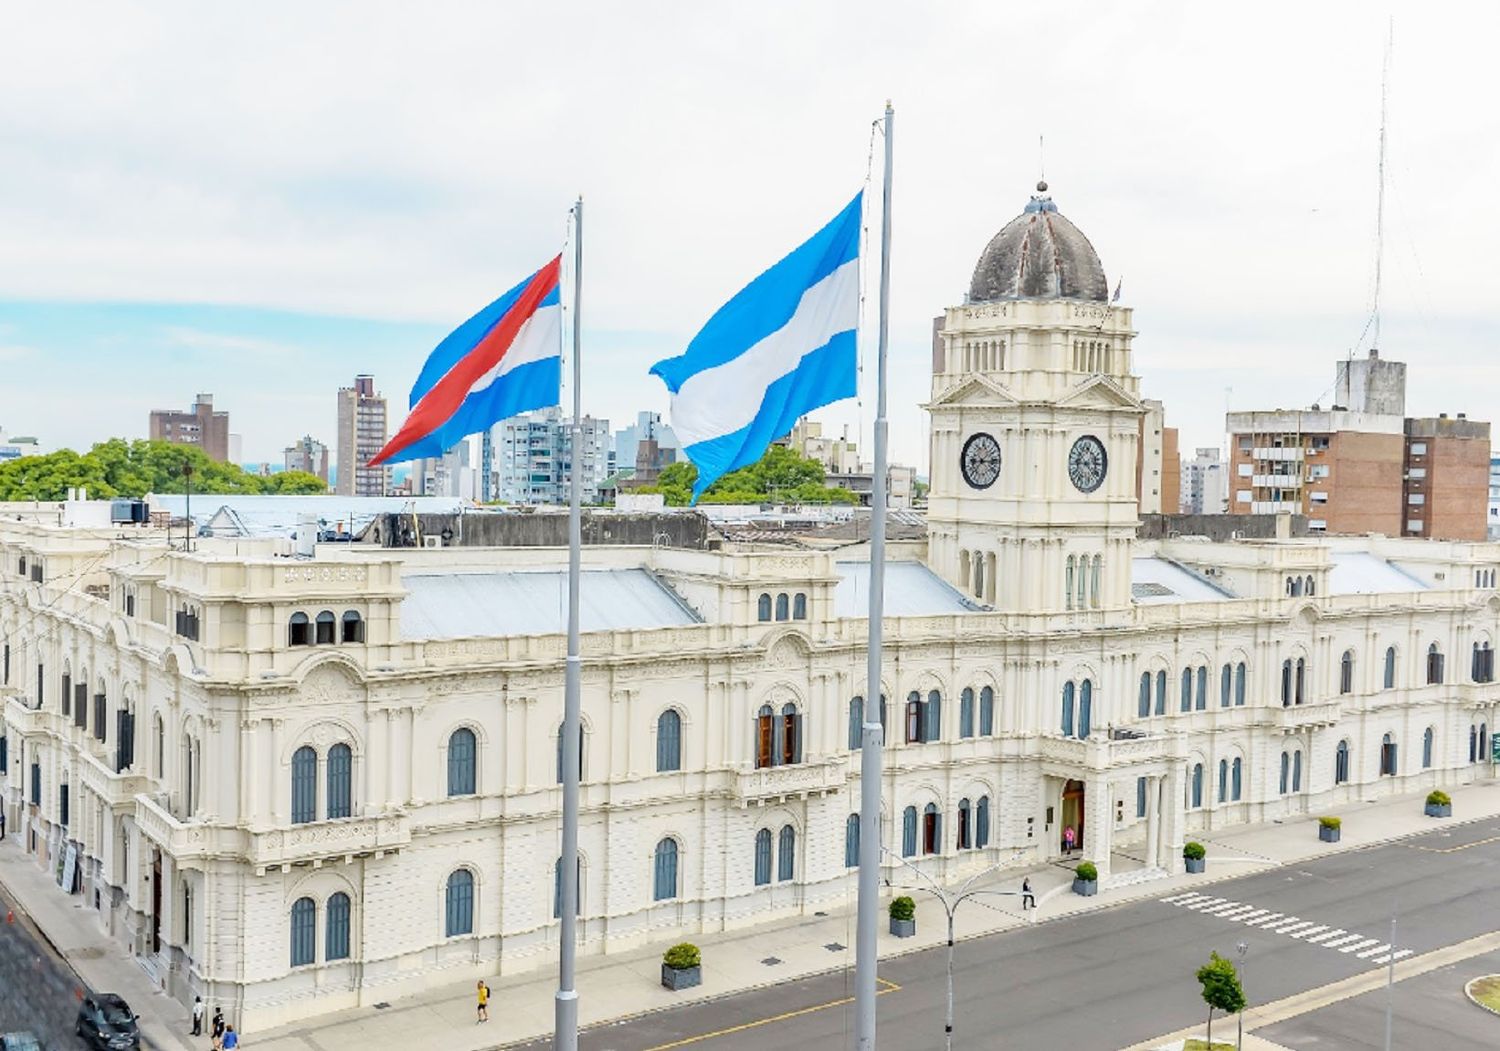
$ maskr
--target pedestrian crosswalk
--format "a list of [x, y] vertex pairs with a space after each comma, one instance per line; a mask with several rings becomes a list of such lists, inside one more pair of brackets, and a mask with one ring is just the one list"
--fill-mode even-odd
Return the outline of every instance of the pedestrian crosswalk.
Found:
[[1250, 904], [1193, 892], [1178, 894], [1159, 899], [1163, 903], [1284, 936], [1366, 961], [1373, 965], [1381, 965], [1410, 956], [1413, 950], [1396, 948], [1380, 939], [1303, 919]]

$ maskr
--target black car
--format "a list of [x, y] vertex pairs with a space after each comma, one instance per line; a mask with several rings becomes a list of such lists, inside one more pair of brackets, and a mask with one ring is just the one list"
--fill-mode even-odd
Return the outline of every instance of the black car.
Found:
[[136, 1017], [124, 999], [113, 993], [96, 993], [85, 997], [81, 1004], [75, 1026], [76, 1033], [92, 1047], [101, 1051], [134, 1051], [140, 1047], [140, 1035]]

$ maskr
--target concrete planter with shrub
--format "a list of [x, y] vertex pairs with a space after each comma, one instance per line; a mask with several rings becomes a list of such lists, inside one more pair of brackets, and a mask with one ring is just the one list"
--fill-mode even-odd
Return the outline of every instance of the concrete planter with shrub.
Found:
[[1432, 817], [1450, 817], [1452, 813], [1452, 806], [1451, 799], [1448, 794], [1440, 790], [1434, 790], [1427, 795], [1424, 810], [1426, 815]]
[[1076, 868], [1072, 888], [1073, 892], [1081, 896], [1093, 896], [1097, 894], [1098, 886], [1098, 875], [1096, 866], [1091, 862], [1083, 861]]
[[1184, 845], [1183, 856], [1187, 874], [1200, 874], [1206, 871], [1206, 851], [1202, 844], [1190, 841]]
[[673, 992], [701, 985], [701, 956], [699, 948], [690, 943], [682, 943], [672, 947], [664, 953], [661, 971], [661, 984]]
[[910, 896], [900, 896], [893, 899], [889, 907], [889, 930], [891, 935], [900, 938], [905, 938], [914, 936], [916, 932], [915, 915], [915, 902]]
[[1319, 837], [1323, 842], [1336, 843], [1340, 841], [1341, 835], [1341, 819], [1337, 817], [1319, 817]]

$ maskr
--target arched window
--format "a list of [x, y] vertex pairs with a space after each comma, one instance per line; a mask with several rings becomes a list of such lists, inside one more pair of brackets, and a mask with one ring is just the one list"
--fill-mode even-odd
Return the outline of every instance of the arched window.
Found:
[[309, 746], [302, 746], [295, 751], [292, 760], [292, 810], [291, 819], [293, 823], [307, 823], [316, 820], [317, 753]]
[[341, 643], [363, 643], [365, 639], [364, 622], [359, 612], [351, 610], [343, 613], [341, 621]]
[[1192, 708], [1192, 668], [1183, 668], [1181, 678], [1181, 687], [1180, 712], [1189, 712]]
[[857, 695], [849, 702], [848, 729], [848, 747], [850, 751], [857, 751], [862, 747], [863, 737], [863, 698]]
[[922, 739], [924, 743], [942, 740], [941, 725], [942, 701], [940, 692], [936, 690], [930, 690], [923, 712]]
[[288, 646], [304, 646], [310, 644], [310, 621], [306, 614], [301, 612], [295, 612], [290, 616], [288, 630]]
[[445, 899], [445, 936], [450, 937], [473, 934], [473, 913], [474, 883], [473, 874], [467, 869], [456, 869], [449, 875], [447, 882]]
[[1383, 685], [1385, 689], [1394, 688], [1396, 672], [1396, 648], [1392, 646], [1385, 651], [1384, 662]]
[[1295, 577], [1292, 582], [1292, 597], [1299, 597], [1302, 595], [1303, 585], [1301, 577]]
[[1436, 642], [1429, 645], [1427, 656], [1427, 684], [1439, 684], [1443, 682], [1444, 671], [1443, 664], [1443, 656]]
[[681, 770], [681, 717], [675, 709], [667, 709], [659, 715], [657, 724], [656, 765], [657, 772], [667, 772]]
[[781, 828], [778, 839], [778, 870], [777, 875], [778, 881], [790, 881], [794, 878], [795, 856], [795, 831], [792, 825], [788, 824]]
[[678, 845], [675, 839], [668, 837], [659, 841], [655, 848], [654, 861], [654, 879], [653, 900], [658, 901], [674, 899], [678, 894]]
[[1474, 667], [1473, 680], [1477, 683], [1488, 683], [1494, 681], [1494, 653], [1487, 639], [1474, 644], [1474, 652], [1473, 663]]
[[1196, 710], [1206, 710], [1207, 704], [1207, 667], [1200, 665], [1197, 670]]
[[935, 803], [929, 803], [924, 807], [923, 816], [922, 839], [923, 854], [931, 854], [940, 852], [941, 846], [941, 837], [940, 830], [941, 816]]
[[976, 809], [975, 847], [979, 849], [985, 848], [989, 843], [990, 824], [989, 801], [987, 796], [982, 796], [978, 801]]
[[[554, 889], [552, 914], [554, 919], [560, 919], [562, 907], [562, 891], [561, 866], [562, 860], [559, 856], [554, 863]], [[582, 857], [576, 858], [575, 874], [576, 892], [575, 915], [582, 915], [583, 890], [582, 877]]]
[[772, 618], [772, 601], [771, 596], [767, 593], [762, 593], [759, 597], [757, 606], [758, 614], [758, 621], [763, 622], [769, 622]]
[[1478, 757], [1478, 747], [1477, 726], [1471, 725], [1469, 737], [1469, 743], [1468, 760], [1471, 764], [1476, 761]]
[[1343, 652], [1340, 663], [1340, 670], [1339, 691], [1342, 696], [1352, 692], [1353, 680], [1354, 653], [1352, 649]]
[[792, 616], [794, 620], [803, 620], [807, 619], [807, 597], [805, 593], [798, 593], [794, 595], [793, 606], [793, 611]]
[[1086, 607], [1087, 593], [1086, 591], [1089, 573], [1089, 559], [1086, 555], [1079, 558], [1076, 582], [1075, 601], [1076, 608], [1081, 610]]
[[956, 847], [960, 850], [971, 849], [971, 812], [970, 803], [967, 798], [961, 798], [958, 807], [958, 821]]
[[1073, 608], [1073, 596], [1076, 567], [1076, 556], [1070, 555], [1066, 558], [1065, 573], [1065, 606], [1068, 610]]
[[[563, 783], [563, 747], [564, 741], [563, 728], [560, 724], [557, 732], [556, 757], [556, 776], [558, 785]], [[580, 723], [578, 737], [578, 776], [581, 783], [583, 779], [584, 763], [584, 728]]]
[[1218, 790], [1217, 802], [1224, 803], [1228, 801], [1228, 791], [1229, 765], [1227, 759], [1221, 759], [1219, 765]]
[[[470, 728], [459, 728], [450, 735], [447, 752], [447, 793], [449, 797], [474, 794], [477, 788], [476, 765], [477, 738]], [[559, 775], [561, 770], [559, 762]]]
[[336, 619], [334, 613], [325, 610], [318, 614], [315, 621], [315, 642], [319, 645], [332, 645], [335, 641], [335, 631]]
[[1347, 740], [1341, 740], [1336, 748], [1335, 771], [1335, 784], [1343, 784], [1349, 780], [1349, 746]]
[[860, 831], [860, 819], [858, 813], [851, 813], [846, 820], [845, 851], [845, 862], [846, 868], [856, 868], [859, 863]]
[[960, 697], [959, 728], [959, 736], [962, 739], [974, 737], [974, 689], [965, 687], [961, 692]]
[[781, 713], [781, 730], [782, 736], [781, 763], [786, 766], [802, 762], [802, 718], [794, 704], [789, 702], [784, 704]]
[[1289, 788], [1290, 756], [1288, 752], [1284, 751], [1281, 753], [1280, 766], [1279, 793], [1283, 795], [1288, 794]]
[[1167, 674], [1165, 670], [1159, 670], [1156, 677], [1156, 692], [1155, 715], [1164, 715], [1166, 711], [1167, 695]]
[[1382, 739], [1380, 762], [1380, 775], [1385, 776], [1395, 776], [1398, 772], [1398, 758], [1397, 745], [1391, 733], [1385, 733]]
[[1196, 763], [1193, 769], [1191, 785], [1191, 800], [1190, 807], [1195, 808], [1201, 808], [1203, 804], [1204, 772], [1204, 767], [1202, 763]]
[[1287, 597], [1291, 597], [1293, 592], [1293, 583], [1292, 578], [1289, 577], [1285, 579], [1284, 586], [1285, 593]]
[[1292, 792], [1301, 792], [1302, 768], [1302, 752], [1300, 748], [1294, 751], [1293, 756]]
[[1305, 579], [1304, 585], [1305, 587], [1305, 594], [1310, 597], [1315, 596], [1316, 592], [1315, 581], [1313, 577], [1309, 575]]
[[1231, 664], [1225, 663], [1221, 669], [1220, 691], [1221, 695], [1221, 707], [1231, 707], [1231, 697], [1233, 678], [1233, 670]]
[[917, 812], [915, 806], [908, 806], [903, 810], [902, 829], [902, 857], [915, 857], [917, 841]]
[[1062, 689], [1061, 730], [1063, 736], [1071, 738], [1074, 734], [1074, 703], [1075, 687], [1072, 682], [1066, 682]]
[[1092, 607], [1099, 608], [1101, 604], [1100, 594], [1102, 570], [1102, 555], [1095, 555], [1092, 560], [1090, 596], [1090, 603]]
[[1136, 781], [1136, 818], [1143, 818], [1147, 816], [1148, 793], [1148, 779], [1144, 776], [1139, 776]]
[[1152, 677], [1150, 672], [1142, 672], [1140, 679], [1140, 683], [1138, 703], [1138, 718], [1149, 718], [1151, 711], [1151, 681]]
[[1299, 657], [1296, 662], [1295, 687], [1294, 702], [1298, 705], [1302, 704], [1304, 700], [1305, 672], [1305, 659]]
[[1481, 721], [1479, 728], [1479, 742], [1478, 761], [1482, 762], [1486, 762], [1490, 753], [1490, 745], [1487, 733], [1487, 725]]
[[1241, 800], [1242, 790], [1242, 761], [1240, 757], [1235, 757], [1232, 762], [1231, 773], [1231, 800], [1237, 802]]
[[1235, 706], [1244, 706], [1246, 693], [1246, 678], [1247, 668], [1245, 662], [1239, 662], [1235, 669], [1234, 702]]
[[776, 717], [774, 709], [768, 704], [764, 704], [758, 711], [756, 718], [756, 768], [767, 768], [773, 766], [776, 755], [775, 740]]
[[1422, 767], [1425, 769], [1432, 767], [1432, 760], [1434, 737], [1434, 728], [1429, 726], [1424, 732], [1422, 758]]
[[991, 736], [994, 731], [994, 692], [990, 686], [981, 687], [980, 697], [979, 732], [981, 736]]
[[906, 743], [920, 743], [922, 739], [923, 708], [919, 691], [911, 691], [908, 696], [905, 711], [905, 737]]
[[781, 593], [777, 595], [775, 602], [775, 621], [785, 621], [789, 619], [789, 599], [787, 593]]
[[757, 832], [755, 840], [754, 873], [754, 881], [756, 886], [767, 885], [771, 882], [772, 854], [772, 834], [768, 828], [762, 828]]
[[315, 962], [315, 940], [316, 906], [314, 900], [308, 897], [299, 898], [293, 905], [290, 914], [290, 947], [291, 967], [309, 965]]
[[347, 959], [350, 954], [350, 898], [342, 892], [337, 892], [329, 898], [326, 907], [325, 934], [325, 960]]
[[1078, 737], [1085, 740], [1089, 735], [1091, 723], [1092, 681], [1086, 678], [1079, 687]]
[[1283, 660], [1281, 690], [1281, 698], [1284, 707], [1292, 705], [1292, 664], [1291, 659]]
[[352, 751], [348, 744], [341, 743], [333, 746], [329, 751], [327, 758], [327, 817], [331, 819], [348, 818], [352, 813]]

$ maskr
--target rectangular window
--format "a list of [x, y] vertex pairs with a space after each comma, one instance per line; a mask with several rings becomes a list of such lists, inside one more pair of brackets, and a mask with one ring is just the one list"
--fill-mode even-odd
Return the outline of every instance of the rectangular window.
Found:
[[1413, 442], [1410, 447], [1410, 453], [1414, 456], [1421, 456], [1425, 455], [1427, 451], [1427, 447], [1425, 442]]
[[1237, 473], [1238, 477], [1253, 477], [1253, 466], [1248, 463], [1241, 463], [1237, 465]]
[[1412, 479], [1424, 479], [1427, 473], [1424, 467], [1414, 467], [1409, 470], [1408, 477]]
[[1421, 505], [1425, 504], [1425, 494], [1417, 493], [1412, 493], [1408, 495], [1407, 502], [1410, 505]]
[[1239, 504], [1250, 504], [1252, 501], [1252, 494], [1248, 491], [1236, 491], [1236, 502]]
[[1147, 793], [1148, 779], [1143, 776], [1137, 778], [1137, 785], [1136, 814], [1137, 818], [1145, 818], [1147, 811]]

